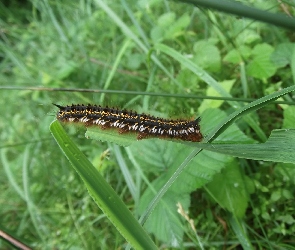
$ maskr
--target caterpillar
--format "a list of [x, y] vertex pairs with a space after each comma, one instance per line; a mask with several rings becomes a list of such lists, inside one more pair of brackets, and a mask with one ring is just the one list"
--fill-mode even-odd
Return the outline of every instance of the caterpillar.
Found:
[[146, 114], [138, 114], [137, 112], [107, 107], [103, 107], [96, 105], [73, 104], [69, 106], [63, 106], [52, 103], [59, 108], [56, 117], [60, 122], [83, 123], [86, 127], [91, 126], [97, 126], [103, 129], [107, 129], [111, 128], [118, 129], [119, 134], [130, 132], [137, 133], [137, 139], [139, 140], [151, 137], [154, 137], [162, 139], [168, 138], [194, 142], [199, 142], [204, 138], [200, 130], [200, 117], [194, 120], [177, 120], [161, 118]]

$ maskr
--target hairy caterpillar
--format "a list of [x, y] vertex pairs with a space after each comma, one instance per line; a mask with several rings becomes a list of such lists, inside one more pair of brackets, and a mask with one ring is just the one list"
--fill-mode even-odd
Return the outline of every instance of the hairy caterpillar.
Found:
[[178, 139], [185, 141], [199, 142], [204, 138], [200, 130], [200, 126], [199, 124], [200, 118], [193, 120], [179, 120], [167, 119], [156, 117], [146, 114], [139, 114], [133, 111], [124, 110], [94, 105], [73, 104], [69, 106], [64, 106], [53, 104], [60, 109], [57, 114], [57, 119], [62, 122], [83, 123], [86, 127], [91, 126], [98, 126], [102, 129], [107, 129], [111, 128], [118, 129], [118, 133], [123, 133], [132, 132], [137, 133], [137, 139], [139, 140], [151, 137], [161, 138], [163, 139], [167, 138]]

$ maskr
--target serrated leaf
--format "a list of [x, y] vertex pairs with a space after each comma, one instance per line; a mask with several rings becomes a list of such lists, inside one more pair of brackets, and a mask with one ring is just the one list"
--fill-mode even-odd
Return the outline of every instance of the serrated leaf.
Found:
[[199, 41], [194, 44], [194, 56], [193, 60], [196, 64], [204, 69], [207, 69], [213, 72], [216, 72], [220, 70], [221, 63], [221, 59], [219, 49], [214, 45], [210, 44], [206, 41]]
[[[145, 224], [147, 231], [151, 232], [159, 239], [167, 243], [177, 246], [182, 240], [184, 231], [181, 218], [177, 211], [176, 203], [180, 202], [185, 210], [188, 210], [190, 202], [190, 193], [197, 188], [202, 186], [210, 181], [213, 176], [224, 167], [226, 162], [230, 161], [230, 157], [218, 154], [214, 154], [206, 152], [202, 152], [198, 157], [191, 162], [171, 187], [161, 200], [159, 205], [155, 209]], [[142, 214], [151, 200], [155, 195], [154, 190], [158, 191], [168, 180], [192, 149], [180, 144], [175, 144], [171, 142], [166, 142], [158, 140], [149, 140], [141, 143], [141, 145], [132, 145], [130, 149], [139, 165], [146, 171], [151, 171], [157, 165], [162, 171], [161, 176], [151, 183], [153, 189], [148, 188], [141, 197], [138, 212]], [[154, 155], [153, 159], [159, 159], [151, 166], [151, 160], [147, 162], [146, 157], [142, 157], [142, 153], [149, 155]], [[148, 150], [153, 149], [151, 153]]]
[[[178, 214], [176, 205], [179, 201], [185, 209], [188, 209], [190, 202], [190, 197], [188, 193], [176, 192], [174, 190], [170, 190], [168, 194], [164, 196], [159, 205], [155, 209], [150, 217], [144, 226], [148, 232], [152, 233], [159, 239], [173, 246], [179, 246], [183, 239], [184, 230], [180, 215]], [[150, 200], [154, 197], [154, 193], [149, 189], [141, 196], [139, 210], [140, 215], [144, 211]], [[167, 180], [168, 175], [163, 175], [152, 183], [152, 185], [155, 190], [159, 190], [163, 186]]]
[[246, 44], [250, 44], [261, 39], [257, 31], [252, 30], [248, 29], [245, 29], [238, 35], [237, 39], [237, 43], [242, 45]]
[[260, 45], [256, 45], [252, 52], [254, 56], [253, 60], [247, 65], [246, 69], [249, 75], [263, 80], [272, 76], [275, 74], [277, 68], [276, 67], [272, 62], [270, 59], [270, 57], [273, 51], [273, 47], [267, 44], [258, 44]]
[[[177, 78], [177, 80], [182, 83], [183, 87], [183, 88], [188, 90], [188, 92], [194, 92], [198, 87], [199, 77], [194, 74], [190, 71], [184, 68], [178, 73]], [[191, 84], [193, 81], [194, 85]]]
[[249, 190], [247, 189], [248, 185], [245, 181], [246, 175], [244, 178], [240, 171], [237, 161], [231, 161], [221, 172], [215, 175], [213, 179], [210, 183], [206, 185], [206, 189], [215, 199], [219, 204], [222, 207], [233, 213], [236, 217], [241, 218], [244, 216], [248, 203], [249, 199], [249, 195], [253, 189]]
[[175, 22], [176, 14], [173, 12], [167, 12], [169, 13], [165, 13], [160, 16], [157, 21], [157, 25], [160, 27], [165, 27], [163, 28], [170, 26], [171, 24]]
[[248, 58], [251, 54], [251, 49], [247, 46], [241, 45], [238, 49], [234, 49], [228, 52], [223, 59], [226, 62], [234, 63], [235, 64], [239, 63]]
[[180, 18], [176, 19], [176, 15], [174, 12], [170, 12], [164, 14], [158, 19], [157, 24], [151, 31], [151, 37], [155, 43], [158, 42], [162, 41], [164, 39], [173, 39], [182, 33], [183, 30], [188, 26], [190, 22], [190, 18], [188, 14], [183, 14]]
[[188, 14], [184, 14], [173, 23], [169, 26], [166, 28], [165, 35], [165, 39], [172, 39], [176, 37], [188, 26], [190, 22], [190, 18]]
[[275, 50], [271, 55], [271, 59], [274, 64], [278, 67], [284, 67], [289, 64], [290, 64], [292, 59], [292, 55], [295, 50], [295, 44], [291, 43], [281, 43], [276, 46]]

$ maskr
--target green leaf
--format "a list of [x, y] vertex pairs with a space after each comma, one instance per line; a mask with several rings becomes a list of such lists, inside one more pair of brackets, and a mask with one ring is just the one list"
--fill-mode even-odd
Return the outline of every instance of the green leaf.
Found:
[[190, 18], [188, 14], [186, 13], [183, 15], [174, 22], [169, 26], [167, 28], [164, 34], [165, 34], [164, 37], [166, 39], [173, 39], [178, 36], [181, 35], [187, 26], [188, 26], [190, 22]]
[[236, 217], [241, 218], [244, 216], [248, 203], [251, 192], [253, 192], [253, 187], [248, 191], [249, 184], [246, 179], [248, 177], [242, 175], [240, 171], [239, 166], [237, 161], [231, 161], [222, 171], [214, 176], [213, 181], [206, 185], [206, 189], [215, 199], [221, 207], [225, 208], [236, 216]]
[[271, 194], [271, 198], [270, 198], [272, 202], [276, 202], [280, 199], [282, 195], [281, 190], [277, 190], [275, 191]]
[[291, 87], [286, 88], [271, 94], [263, 97], [252, 102], [237, 110], [231, 114], [223, 121], [214, 128], [210, 133], [206, 139], [206, 141], [211, 142], [230, 126], [230, 125], [234, 123], [234, 121], [247, 114], [253, 111], [257, 110], [270, 103], [282, 96], [292, 92], [295, 91], [295, 86], [291, 86]]
[[141, 64], [144, 62], [145, 58], [142, 54], [138, 53], [133, 53], [129, 55], [128, 55], [126, 67], [128, 67], [130, 69], [134, 70], [138, 70]]
[[[177, 61], [185, 68], [190, 70], [201, 79], [206, 83], [215, 89], [221, 96], [226, 97], [231, 97], [231, 96], [228, 92], [224, 90], [220, 84], [204, 70], [198, 66], [189, 59], [173, 49], [165, 45], [161, 44], [156, 44], [154, 49], [157, 49], [165, 53], [173, 58]], [[257, 134], [261, 139], [266, 139], [266, 137], [264, 133], [254, 120], [249, 116], [244, 116], [244, 119], [249, 125]], [[232, 107], [239, 110], [239, 109], [241, 105], [238, 103], [234, 101], [227, 101]], [[248, 105], [256, 105], [254, 101], [253, 103]], [[224, 128], [227, 126], [222, 125], [220, 125]], [[220, 132], [224, 130], [224, 129], [221, 129]], [[241, 108], [242, 111], [245, 108]], [[256, 106], [255, 108], [252, 109], [256, 109]], [[240, 115], [236, 116], [239, 117]], [[266, 104], [262, 105], [263, 106]]]
[[238, 35], [237, 39], [237, 43], [241, 45], [247, 44], [251, 44], [257, 42], [261, 39], [260, 35], [258, 34], [256, 30], [252, 30], [248, 29], [243, 30], [241, 27], [242, 32]]
[[280, 174], [285, 182], [289, 182], [293, 185], [295, 185], [295, 164], [292, 164], [280, 163], [276, 165], [275, 171]]
[[175, 21], [176, 16], [174, 12], [167, 12], [169, 13], [165, 13], [158, 18], [157, 22], [157, 26], [153, 27], [150, 34], [151, 37], [154, 42], [159, 42], [163, 40], [165, 36], [165, 33], [170, 25], [172, 25]]
[[86, 157], [71, 140], [64, 130], [60, 123], [58, 121], [54, 121], [50, 126], [50, 131], [61, 149], [72, 165], [84, 182], [90, 194], [96, 203], [126, 240], [136, 249], [157, 249], [153, 242], [119, 197], [111, 187], [104, 179]]
[[292, 54], [295, 50], [295, 44], [291, 43], [281, 43], [277, 45], [274, 52], [272, 53], [271, 58], [272, 62], [279, 68], [284, 67], [291, 63], [292, 59]]
[[190, 22], [190, 18], [188, 14], [184, 14], [184, 15], [177, 19], [176, 20], [176, 15], [174, 12], [170, 12], [164, 14], [158, 19], [157, 24], [151, 31], [151, 37], [155, 44], [156, 43], [166, 39], [168, 40], [170, 39], [174, 39], [178, 36], [181, 35]]
[[272, 62], [270, 59], [270, 57], [273, 51], [273, 47], [267, 44], [259, 44], [254, 47], [252, 53], [254, 56], [253, 60], [247, 65], [246, 69], [249, 75], [260, 79], [263, 80], [272, 76], [275, 74], [277, 68], [276, 67]]
[[[199, 112], [201, 113], [205, 110], [211, 108], [217, 108], [221, 106], [221, 105], [225, 102], [221, 100], [217, 100], [207, 99], [208, 100], [204, 100], [199, 108]], [[227, 92], [230, 92], [231, 89], [235, 81], [236, 80], [226, 80], [222, 82], [220, 82], [220, 83]], [[219, 97], [220, 95], [214, 88], [210, 87], [208, 87], [206, 91], [206, 95], [209, 96], [215, 96]]]
[[207, 69], [212, 72], [216, 72], [220, 70], [221, 64], [221, 59], [219, 49], [214, 45], [207, 42], [209, 41], [199, 41], [194, 44], [194, 56], [193, 60], [196, 64], [204, 69]]
[[[205, 137], [205, 139], [208, 139], [208, 134], [216, 127], [216, 123], [217, 125], [229, 116], [223, 111], [219, 109], [207, 109], [202, 113], [201, 117], [201, 121], [200, 124], [202, 132]], [[219, 142], [224, 143], [229, 142], [231, 143], [235, 142], [252, 143], [257, 142], [251, 138], [250, 138], [244, 134], [236, 124], [232, 124], [232, 125], [215, 139], [215, 142]], [[192, 143], [189, 143], [190, 145], [196, 147], [195, 143], [191, 144]], [[199, 143], [200, 145], [198, 146], [202, 147], [203, 143]]]
[[158, 18], [157, 23], [157, 25], [160, 27], [165, 28], [169, 26], [175, 22], [176, 14], [173, 12], [168, 12], [163, 14]]
[[[180, 202], [184, 210], [188, 210], [190, 203], [190, 194], [191, 192], [209, 182], [215, 174], [225, 167], [227, 162], [232, 158], [219, 154], [206, 152], [202, 152], [198, 157], [191, 162], [167, 192], [155, 208], [144, 226], [147, 230], [155, 235], [159, 239], [170, 244], [175, 247], [179, 246], [183, 240], [184, 228], [181, 216], [178, 214], [176, 204]], [[177, 144], [170, 142], [155, 139], [153, 140], [147, 140], [140, 143], [135, 143], [129, 148], [136, 161], [145, 172], [155, 172], [156, 168], [161, 173], [159, 177], [151, 183], [149, 188], [145, 190], [140, 200], [139, 206], [138, 210], [139, 214], [143, 214], [147, 206], [156, 194], [165, 184], [190, 152], [190, 148], [181, 144]]]
[[[197, 90], [195, 89], [199, 89], [199, 85], [198, 82], [200, 81], [199, 77], [194, 74], [194, 73], [189, 70], [183, 67], [177, 75], [177, 80], [182, 83], [183, 88], [187, 90], [188, 93], [193, 93]], [[172, 87], [168, 86], [169, 89], [172, 89], [170, 88]], [[192, 82], [194, 83], [192, 86]]]
[[241, 62], [246, 59], [248, 59], [251, 54], [251, 49], [247, 46], [243, 45], [238, 48], [239, 49], [234, 49], [228, 52], [223, 59], [226, 62], [232, 63], [236, 64]]

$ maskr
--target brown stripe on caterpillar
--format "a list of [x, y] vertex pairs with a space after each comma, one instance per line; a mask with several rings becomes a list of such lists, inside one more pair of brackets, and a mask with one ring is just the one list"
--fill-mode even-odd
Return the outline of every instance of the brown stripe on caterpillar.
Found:
[[57, 119], [62, 122], [82, 123], [86, 126], [98, 126], [102, 129], [106, 129], [113, 128], [118, 129], [118, 133], [136, 132], [138, 141], [149, 137], [179, 139], [185, 141], [199, 142], [204, 138], [200, 130], [200, 117], [194, 120], [175, 120], [156, 117], [146, 114], [139, 114], [133, 111], [123, 110], [119, 109], [88, 104], [88, 105], [73, 104], [69, 106], [64, 106], [53, 104], [60, 109], [57, 114]]

